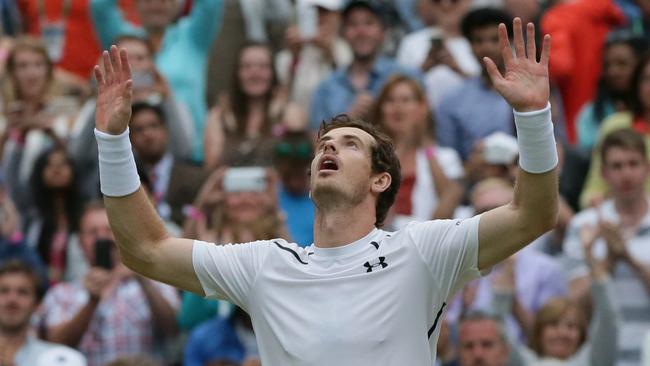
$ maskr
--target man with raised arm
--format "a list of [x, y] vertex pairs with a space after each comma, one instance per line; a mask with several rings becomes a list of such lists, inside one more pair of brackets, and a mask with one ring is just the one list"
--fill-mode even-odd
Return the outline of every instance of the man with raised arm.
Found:
[[557, 159], [549, 103], [548, 62], [551, 37], [545, 36], [540, 63], [535, 58], [534, 26], [528, 23], [526, 45], [520, 19], [514, 22], [514, 52], [511, 47], [505, 25], [499, 25], [501, 53], [506, 65], [506, 75], [501, 75], [492, 59], [484, 59], [495, 87], [514, 108], [520, 147], [520, 170], [514, 198], [509, 204], [466, 220], [440, 220], [411, 224], [398, 232], [387, 232], [380, 229], [399, 187], [399, 163], [389, 139], [366, 122], [337, 117], [321, 128], [315, 157], [311, 165], [311, 192], [316, 208], [313, 244], [305, 249], [281, 239], [223, 246], [170, 237], [139, 184], [128, 138], [128, 126], [132, 83], [126, 54], [114, 47], [103, 55], [103, 67], [94, 69], [99, 87], [96, 128], [99, 151], [101, 186], [124, 264], [140, 274], [207, 297], [228, 299], [250, 314], [257, 338], [262, 363], [266, 365], [428, 365], [434, 360], [440, 320], [448, 299], [466, 282], [518, 250], [555, 225], [557, 210]]

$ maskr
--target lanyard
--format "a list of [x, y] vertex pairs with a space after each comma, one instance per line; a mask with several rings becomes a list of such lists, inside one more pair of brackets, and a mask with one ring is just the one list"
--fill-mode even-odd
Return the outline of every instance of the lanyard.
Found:
[[[37, 0], [37, 9], [39, 18], [41, 21], [43, 24], [47, 19], [45, 0]], [[61, 21], [65, 22], [70, 13], [72, 6], [72, 0], [63, 0], [62, 15]]]

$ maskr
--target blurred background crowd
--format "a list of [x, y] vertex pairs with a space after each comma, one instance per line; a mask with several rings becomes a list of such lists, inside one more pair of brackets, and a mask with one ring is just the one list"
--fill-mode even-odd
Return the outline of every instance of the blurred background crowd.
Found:
[[517, 16], [553, 37], [550, 67], [553, 118], [560, 157], [561, 208], [556, 228], [467, 286], [445, 305], [436, 365], [487, 366], [520, 365], [650, 365], [650, 112], [650, 0], [0, 0], [0, 366], [103, 365], [261, 365], [249, 316], [228, 302], [202, 298], [135, 275], [120, 263], [99, 190], [97, 148], [93, 134], [96, 90], [91, 68], [100, 61], [100, 52], [113, 43], [127, 50], [133, 74], [134, 101], [129, 134], [143, 186], [172, 234], [221, 244], [284, 237], [304, 246], [311, 245], [314, 208], [309, 196], [309, 168], [320, 123], [342, 113], [374, 123], [393, 138], [404, 180], [384, 228], [395, 231], [413, 220], [467, 218], [511, 201], [518, 153], [511, 107], [493, 89], [481, 59], [491, 57], [503, 71], [496, 26]]

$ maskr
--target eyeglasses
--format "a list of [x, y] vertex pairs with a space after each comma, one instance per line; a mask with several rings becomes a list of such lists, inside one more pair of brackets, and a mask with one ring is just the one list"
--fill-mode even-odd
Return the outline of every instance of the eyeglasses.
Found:
[[288, 142], [284, 141], [278, 143], [275, 147], [275, 151], [276, 157], [281, 158], [297, 158], [303, 160], [310, 160], [313, 154], [312, 145], [308, 142], [304, 141], [297, 144], [292, 144]]

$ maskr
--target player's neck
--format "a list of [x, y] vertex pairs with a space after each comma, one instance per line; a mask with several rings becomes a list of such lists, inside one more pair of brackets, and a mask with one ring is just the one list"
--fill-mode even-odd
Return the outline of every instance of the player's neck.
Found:
[[314, 242], [316, 246], [324, 248], [338, 247], [352, 243], [362, 238], [374, 229], [375, 220], [374, 207], [369, 208], [366, 204], [360, 204], [353, 207], [348, 207], [330, 210], [324, 212], [318, 209], [315, 216], [314, 231]]

